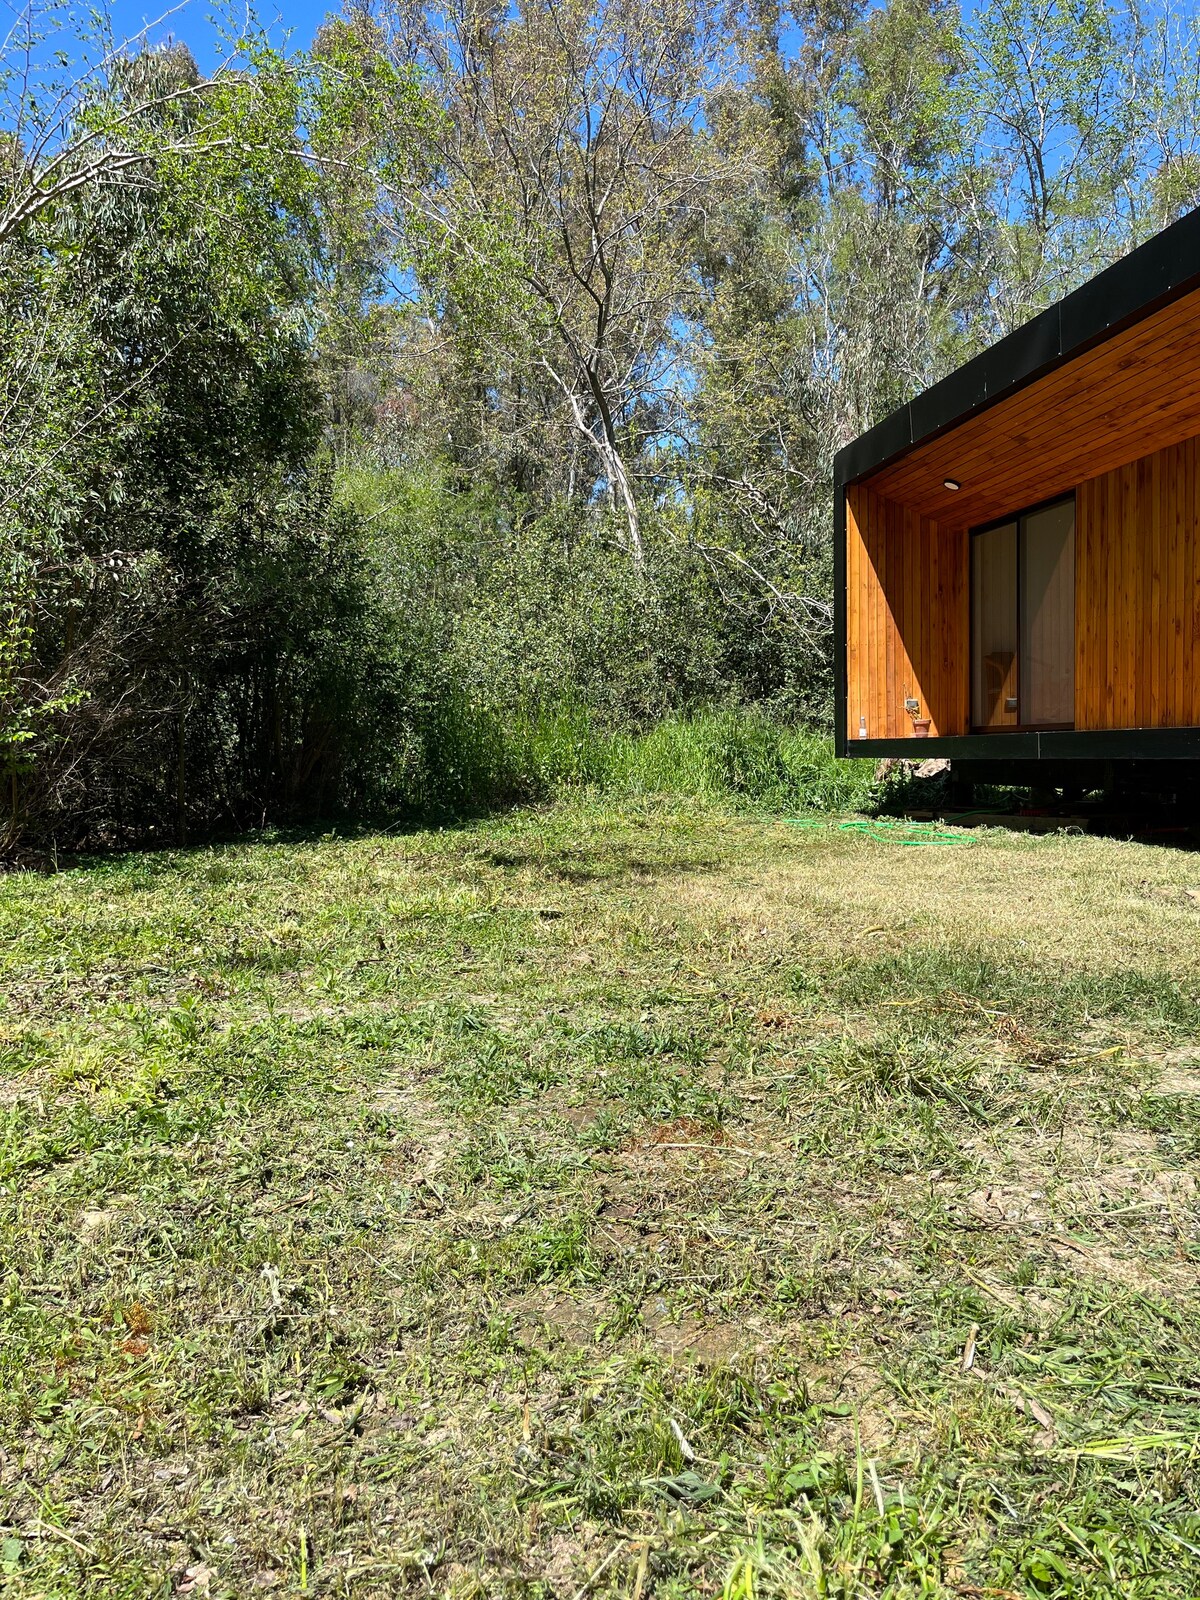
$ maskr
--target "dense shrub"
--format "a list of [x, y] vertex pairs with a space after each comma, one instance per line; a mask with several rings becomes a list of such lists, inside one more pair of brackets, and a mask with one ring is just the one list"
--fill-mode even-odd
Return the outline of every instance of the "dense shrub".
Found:
[[293, 141], [299, 112], [289, 75], [264, 71], [191, 98], [200, 76], [185, 49], [133, 56], [102, 93], [119, 126], [131, 95], [161, 95], [162, 127], [142, 130], [157, 154], [150, 172], [121, 169], [46, 212], [0, 265], [0, 386], [28, 423], [0, 455], [0, 849], [52, 839], [63, 845], [188, 837], [272, 819], [462, 811], [591, 783], [633, 794], [660, 787], [781, 806], [800, 804], [823, 758], [749, 706], [790, 722], [818, 716], [828, 681], [824, 654], [773, 621], [696, 542], [693, 514], [674, 493], [646, 497], [644, 570], [635, 569], [625, 531], [597, 487], [550, 495], [412, 444], [390, 457], [386, 426], [341, 452], [330, 420], [332, 379], [312, 328], [329, 268], [330, 215]]
[[384, 472], [360, 467], [340, 477], [341, 496], [370, 529], [379, 592], [394, 613], [423, 618], [429, 648], [437, 651], [456, 684], [472, 697], [497, 707], [582, 705], [610, 726], [644, 725], [667, 712], [720, 702], [765, 704], [784, 718], [818, 720], [827, 713], [827, 659], [784, 626], [764, 630], [759, 613], [732, 606], [705, 559], [688, 541], [687, 530], [664, 516], [648, 530], [646, 570], [639, 575], [602, 515], [564, 507], [535, 514], [519, 495], [456, 483], [449, 470], [437, 463], [419, 470]]

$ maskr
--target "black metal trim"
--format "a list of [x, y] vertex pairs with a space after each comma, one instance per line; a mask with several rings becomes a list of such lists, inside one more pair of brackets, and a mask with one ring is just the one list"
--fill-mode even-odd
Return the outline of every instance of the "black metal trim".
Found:
[[834, 462], [835, 489], [863, 477], [990, 406], [1200, 285], [1200, 211], [1199, 207], [1153, 237], [1057, 303], [906, 404], [835, 454]]
[[851, 740], [844, 754], [851, 758], [926, 760], [930, 759], [1002, 761], [1019, 760], [1165, 760], [1200, 759], [1200, 727], [1097, 730], [1016, 731], [1002, 735], [976, 734], [914, 738]]

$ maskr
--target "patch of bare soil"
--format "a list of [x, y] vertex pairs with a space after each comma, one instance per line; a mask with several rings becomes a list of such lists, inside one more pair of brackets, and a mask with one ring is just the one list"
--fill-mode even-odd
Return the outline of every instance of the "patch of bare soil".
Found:
[[[1039, 1236], [1060, 1263], [1076, 1273], [1098, 1278], [1147, 1294], [1189, 1293], [1200, 1284], [1200, 1272], [1190, 1263], [1167, 1255], [1184, 1215], [1194, 1216], [1200, 1185], [1194, 1172], [1160, 1166], [1158, 1141], [1153, 1134], [1137, 1129], [1107, 1130], [1081, 1121], [1051, 1136], [1027, 1137], [1022, 1133], [988, 1155], [997, 1177], [964, 1196], [963, 1209], [974, 1220], [985, 1225]], [[1136, 1226], [1143, 1244], [1150, 1230], [1163, 1253], [1131, 1254], [1122, 1247], [1129, 1226]], [[1064, 1236], [1079, 1229], [1106, 1236], [1092, 1240]]]
[[513, 1318], [515, 1335], [519, 1343], [530, 1347], [548, 1334], [553, 1343], [562, 1343], [577, 1349], [586, 1349], [594, 1344], [603, 1316], [603, 1303], [598, 1299], [578, 1299], [564, 1294], [548, 1286], [538, 1286], [508, 1301], [503, 1309]]
[[406, 1162], [411, 1162], [410, 1175], [415, 1183], [432, 1179], [449, 1159], [461, 1135], [461, 1123], [457, 1129], [449, 1122], [442, 1108], [416, 1088], [409, 1079], [397, 1077], [379, 1086], [373, 1102], [378, 1109], [404, 1118], [413, 1128], [413, 1138], [405, 1141], [403, 1155]]
[[81, 1239], [85, 1241], [96, 1239], [102, 1240], [113, 1228], [119, 1217], [119, 1210], [114, 1204], [107, 1207], [86, 1207], [81, 1211], [79, 1221], [79, 1231]]
[[[852, 1358], [844, 1367], [815, 1369], [810, 1378], [810, 1395], [814, 1401], [827, 1407], [826, 1439], [830, 1448], [850, 1454], [860, 1451], [868, 1457], [894, 1456], [908, 1451], [904, 1445], [906, 1419], [892, 1389], [869, 1362]], [[847, 1414], [843, 1417], [837, 1414], [844, 1408]]]
[[1144, 1209], [1194, 1203], [1197, 1193], [1197, 1178], [1189, 1171], [1173, 1169], [1155, 1169], [1139, 1165], [1122, 1165], [1065, 1186], [1063, 1192], [1102, 1207], [1116, 1200]]
[[964, 1209], [981, 1222], [1003, 1225], [1022, 1223], [1045, 1228], [1058, 1216], [1087, 1213], [1099, 1221], [1114, 1210], [1121, 1214], [1132, 1207], [1148, 1212], [1195, 1204], [1198, 1188], [1196, 1176], [1183, 1170], [1155, 1170], [1147, 1166], [1121, 1165], [1064, 1182], [1056, 1182], [1053, 1175], [1031, 1175], [1027, 1180], [987, 1184], [967, 1195]]
[[995, 1181], [1044, 1188], [1054, 1179], [1066, 1175], [1096, 1175], [1120, 1165], [1153, 1167], [1159, 1145], [1154, 1134], [1136, 1129], [1106, 1130], [1079, 1118], [1049, 1132], [1037, 1132], [1019, 1125], [1006, 1132], [1001, 1143], [994, 1142], [992, 1134], [966, 1141], [966, 1148], [995, 1173]]
[[649, 1123], [629, 1136], [611, 1158], [601, 1189], [603, 1196], [601, 1216], [606, 1223], [629, 1224], [644, 1233], [666, 1215], [679, 1220], [698, 1208], [708, 1212], [735, 1189], [758, 1152], [743, 1147], [720, 1125], [685, 1116], [666, 1123]]
[[1200, 1069], [1174, 1068], [1163, 1072], [1155, 1084], [1154, 1091], [1157, 1095], [1172, 1096], [1200, 1097]]
[[987, 1185], [972, 1192], [965, 1198], [964, 1207], [970, 1215], [983, 1223], [1001, 1225], [1024, 1223], [1044, 1227], [1050, 1222], [1050, 1210], [1044, 1189], [1018, 1183], [996, 1183]]
[[[719, 1367], [760, 1356], [789, 1343], [789, 1331], [758, 1317], [735, 1322], [719, 1319], [709, 1321], [691, 1312], [674, 1312], [663, 1296], [653, 1296], [642, 1305], [639, 1321], [630, 1337], [644, 1338], [657, 1354], [680, 1366]], [[592, 1347], [604, 1322], [604, 1303], [596, 1297], [578, 1298], [561, 1293], [550, 1286], [538, 1286], [507, 1302], [505, 1309], [512, 1318], [517, 1341], [528, 1346], [544, 1340], [581, 1350]]]
[[569, 1533], [556, 1533], [551, 1536], [530, 1564], [539, 1574], [550, 1594], [585, 1594], [591, 1586], [591, 1578], [610, 1553], [599, 1539], [586, 1532], [581, 1541], [580, 1530], [574, 1529]]
[[1085, 1123], [1075, 1123], [1051, 1134], [1036, 1135], [1020, 1128], [997, 1149], [989, 1139], [969, 1141], [969, 1147], [992, 1177], [967, 1195], [962, 1203], [967, 1213], [978, 1221], [999, 1226], [1026, 1225], [1045, 1228], [1062, 1212], [1064, 1198], [1074, 1210], [1082, 1198], [1091, 1203], [1109, 1181], [1120, 1188], [1126, 1179], [1116, 1174], [1153, 1174], [1158, 1145], [1153, 1135], [1136, 1130], [1103, 1131]]
[[1193, 1046], [1162, 1053], [1153, 1060], [1162, 1066], [1151, 1091], [1155, 1095], [1170, 1096], [1200, 1097], [1200, 1050]]
[[1182, 1261], [1129, 1256], [1102, 1244], [1053, 1238], [1049, 1247], [1057, 1259], [1072, 1270], [1086, 1276], [1101, 1278], [1148, 1295], [1192, 1292], [1200, 1285], [1200, 1273], [1193, 1264]]
[[695, 1149], [701, 1151], [729, 1143], [725, 1130], [718, 1124], [687, 1116], [682, 1116], [669, 1122], [652, 1124], [629, 1137], [621, 1147], [624, 1154], [660, 1147], [668, 1151]]
[[759, 1319], [748, 1319], [744, 1322], [708, 1321], [692, 1313], [674, 1314], [663, 1296], [653, 1296], [641, 1308], [641, 1325], [655, 1349], [675, 1364], [705, 1366], [725, 1365], [747, 1356], [760, 1354], [781, 1344], [779, 1328], [769, 1328]]
[[[597, 1097], [577, 1102], [552, 1104], [551, 1109], [559, 1118], [577, 1131], [591, 1127], [596, 1121], [600, 1112], [604, 1109], [605, 1102]], [[520, 1120], [525, 1120], [525, 1112]]]

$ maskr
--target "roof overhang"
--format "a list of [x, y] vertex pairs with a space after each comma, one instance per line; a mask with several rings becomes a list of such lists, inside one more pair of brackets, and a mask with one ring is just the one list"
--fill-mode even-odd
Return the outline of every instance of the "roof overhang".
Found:
[[[939, 520], [970, 526], [1062, 493], [1088, 478], [1200, 433], [1200, 208], [1157, 235], [1055, 305], [907, 404], [842, 450], [833, 461], [836, 485], [868, 480], [873, 490]], [[957, 492], [943, 487], [947, 477], [961, 485]]]

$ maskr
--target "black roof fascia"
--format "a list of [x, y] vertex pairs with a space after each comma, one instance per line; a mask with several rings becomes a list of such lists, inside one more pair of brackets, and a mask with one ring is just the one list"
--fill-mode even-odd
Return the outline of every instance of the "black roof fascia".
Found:
[[1200, 285], [1200, 211], [1198, 207], [1129, 253], [1076, 290], [919, 395], [835, 454], [833, 468], [837, 489], [865, 476], [989, 406]]

